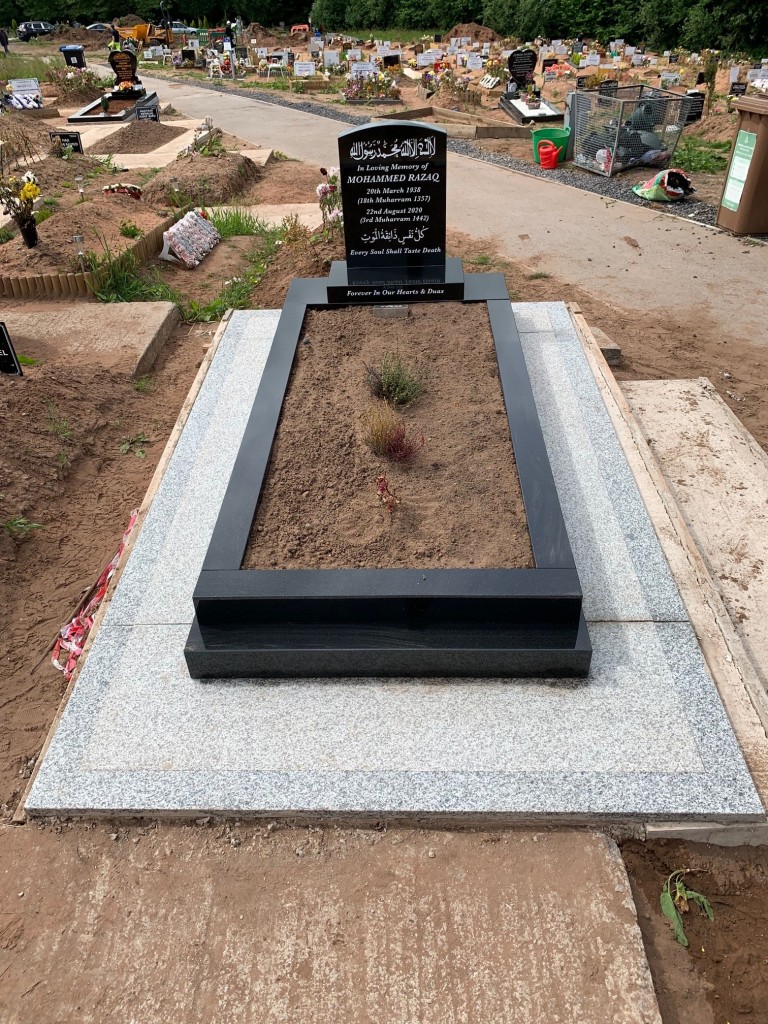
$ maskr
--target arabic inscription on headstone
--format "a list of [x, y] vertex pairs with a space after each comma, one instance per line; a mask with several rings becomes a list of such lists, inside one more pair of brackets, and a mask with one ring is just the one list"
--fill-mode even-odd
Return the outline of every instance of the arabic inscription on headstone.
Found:
[[446, 241], [446, 161], [447, 135], [444, 130], [418, 123], [398, 122], [368, 125], [342, 133], [339, 138], [340, 167], [347, 265], [349, 269], [402, 268], [412, 272], [421, 268], [444, 268]]

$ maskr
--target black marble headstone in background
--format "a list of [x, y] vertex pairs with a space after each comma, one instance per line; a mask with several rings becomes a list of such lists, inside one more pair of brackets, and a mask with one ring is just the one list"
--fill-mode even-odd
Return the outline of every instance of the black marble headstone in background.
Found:
[[137, 83], [138, 79], [136, 78], [137, 60], [136, 55], [128, 51], [112, 51], [108, 57], [108, 61], [116, 77], [118, 86], [123, 82]]
[[512, 80], [517, 84], [519, 88], [523, 88], [533, 80], [533, 76], [537, 62], [537, 55], [535, 51], [525, 48], [521, 48], [512, 52], [508, 59], [508, 69]]
[[349, 270], [393, 269], [398, 267], [410, 272], [427, 268], [444, 268], [446, 251], [446, 177], [447, 133], [444, 129], [414, 122], [395, 121], [385, 124], [366, 125], [342, 133], [339, 137], [340, 177], [342, 193], [347, 266]]

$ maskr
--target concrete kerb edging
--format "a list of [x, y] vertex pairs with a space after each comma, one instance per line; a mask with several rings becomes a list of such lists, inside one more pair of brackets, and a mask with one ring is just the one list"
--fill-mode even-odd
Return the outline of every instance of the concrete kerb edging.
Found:
[[[609, 414], [648, 511], [662, 549], [673, 573], [701, 648], [764, 807], [768, 804], [768, 700], [750, 659], [731, 621], [716, 585], [712, 579], [641, 430], [578, 306], [572, 303], [568, 307]], [[717, 823], [656, 823], [646, 826], [646, 834], [687, 837], [695, 834], [711, 836], [707, 841], [732, 845], [738, 842], [768, 843], [768, 823], [724, 825]]]
[[41, 750], [35, 763], [35, 767], [20, 798], [12, 820], [12, 824], [24, 824], [27, 818], [25, 806], [30, 791], [49, 748], [69, 699], [109, 606], [110, 602], [143, 526], [144, 521], [179, 440], [197, 396], [201, 388], [233, 311], [227, 309], [205, 354], [169, 437], [141, 503], [136, 523], [126, 543], [120, 563], [109, 584], [107, 592], [97, 613], [75, 670], [60, 701]]

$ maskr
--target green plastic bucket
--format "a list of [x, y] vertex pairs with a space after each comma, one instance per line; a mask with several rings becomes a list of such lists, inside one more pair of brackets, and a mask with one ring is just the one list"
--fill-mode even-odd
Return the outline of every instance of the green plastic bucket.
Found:
[[538, 149], [540, 141], [549, 140], [557, 147], [562, 147], [560, 154], [558, 156], [558, 163], [563, 163], [565, 159], [565, 155], [570, 132], [570, 127], [562, 128], [556, 128], [544, 128], [532, 129], [532, 137], [534, 158], [536, 163], [540, 163]]

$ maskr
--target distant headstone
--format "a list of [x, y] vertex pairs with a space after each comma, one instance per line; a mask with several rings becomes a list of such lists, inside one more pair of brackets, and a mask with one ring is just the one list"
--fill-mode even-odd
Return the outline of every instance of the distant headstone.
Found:
[[537, 61], [537, 55], [534, 50], [522, 48], [514, 51], [510, 54], [507, 62], [511, 80], [515, 82], [519, 88], [524, 88], [528, 83], [532, 81]]
[[338, 64], [340, 55], [338, 51], [332, 50], [324, 50], [323, 55], [323, 66], [326, 68], [332, 67]]
[[361, 77], [366, 78], [377, 74], [378, 70], [376, 64], [372, 62], [361, 62], [353, 62], [351, 65], [350, 71], [353, 77]]
[[586, 88], [587, 84], [587, 78], [583, 76], [576, 79], [576, 88], [581, 89]]
[[71, 145], [73, 153], [78, 153], [82, 154], [84, 151], [80, 133], [75, 131], [71, 132], [57, 130], [49, 132], [52, 144], [55, 145], [58, 139], [63, 149]]
[[417, 63], [417, 67], [431, 67], [434, 63], [434, 59], [427, 53], [421, 53], [416, 56]]
[[390, 53], [382, 58], [382, 63], [384, 68], [394, 67], [400, 64], [400, 53]]
[[9, 375], [22, 376], [23, 374], [13, 345], [11, 339], [4, 322], [0, 322], [0, 372]]
[[746, 94], [748, 83], [746, 82], [737, 82], [735, 81], [730, 84], [729, 95], [736, 96], [742, 96]]
[[481, 54], [469, 54], [467, 60], [467, 70], [481, 70], [483, 67], [483, 60]]
[[[441, 128], [413, 122], [401, 121], [366, 125], [343, 132], [339, 137], [339, 156], [344, 222], [347, 280], [344, 285], [356, 300], [397, 301], [413, 296], [441, 299], [463, 296], [463, 278], [446, 273], [446, 193], [447, 133]], [[344, 297], [334, 290], [329, 280], [329, 301]]]
[[108, 61], [116, 77], [118, 86], [124, 82], [135, 84], [139, 81], [136, 76], [137, 58], [135, 54], [128, 51], [112, 51], [108, 57]]
[[136, 106], [136, 117], [138, 121], [150, 121], [159, 122], [160, 120], [158, 103], [145, 106]]
[[696, 84], [697, 85], [705, 84], [706, 78], [704, 71], [697, 73]]
[[268, 56], [268, 47], [258, 47], [256, 52], [259, 59], [266, 59]]
[[606, 79], [598, 84], [598, 91], [600, 95], [616, 96], [617, 94], [619, 84], [618, 80]]
[[687, 116], [686, 125], [702, 119], [704, 109], [706, 95], [695, 90], [692, 90], [687, 92], [687, 96], [691, 101], [691, 105]]
[[598, 53], [594, 52], [590, 52], [586, 57], [584, 64], [590, 67], [599, 67], [600, 62], [600, 58]]
[[190, 62], [194, 63], [196, 59], [196, 54], [194, 48], [186, 47], [181, 49], [181, 58], [183, 62]]
[[543, 58], [542, 65], [542, 70], [545, 74], [549, 68], [558, 66], [559, 60], [555, 57], [547, 58]]
[[293, 67], [294, 77], [314, 77], [316, 69], [313, 61], [295, 61]]
[[349, 49], [347, 52], [347, 59], [350, 61], [358, 61], [361, 59], [362, 53], [360, 49]]

